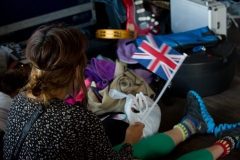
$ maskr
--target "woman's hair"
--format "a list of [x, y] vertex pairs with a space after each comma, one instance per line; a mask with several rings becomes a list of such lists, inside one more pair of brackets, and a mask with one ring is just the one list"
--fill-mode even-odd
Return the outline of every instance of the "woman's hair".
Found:
[[67, 88], [69, 85], [73, 84], [74, 79], [76, 75], [76, 67], [79, 66], [80, 73], [79, 74], [79, 82], [80, 86], [83, 91], [85, 99], [83, 100], [84, 105], [87, 105], [86, 95], [87, 91], [84, 83], [84, 70], [87, 63], [87, 59], [85, 53], [86, 39], [83, 33], [76, 29], [72, 27], [61, 24], [55, 24], [47, 26], [42, 26], [34, 32], [30, 38], [27, 43], [26, 52], [26, 57], [33, 66], [28, 84], [25, 87], [26, 92], [34, 95], [39, 100], [43, 100], [46, 105], [49, 100], [55, 96], [50, 93], [55, 90]]
[[6, 72], [2, 74], [0, 79], [0, 88], [1, 92], [5, 93], [6, 94], [10, 95], [15, 92], [16, 92], [17, 89], [21, 89], [26, 83], [28, 78], [27, 76], [22, 70], [18, 69], [9, 69], [5, 71]]

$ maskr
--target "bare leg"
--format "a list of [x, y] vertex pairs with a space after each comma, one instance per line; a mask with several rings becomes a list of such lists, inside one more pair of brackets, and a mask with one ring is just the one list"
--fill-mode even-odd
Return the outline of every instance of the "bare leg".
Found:
[[215, 159], [219, 158], [224, 152], [223, 148], [219, 145], [214, 145], [208, 148], [205, 149], [209, 151], [212, 153], [212, 154], [214, 158]]
[[181, 130], [178, 128], [174, 128], [174, 129], [164, 132], [165, 134], [171, 137], [174, 142], [175, 146], [176, 146], [181, 142], [183, 141], [183, 136]]
[[[174, 142], [175, 146], [176, 146], [183, 141], [183, 137], [181, 132], [180, 129], [176, 128], [173, 129], [166, 132], [163, 132], [167, 135], [171, 137]], [[208, 150], [213, 155], [214, 159], [216, 159], [220, 157], [224, 152], [223, 148], [221, 146], [217, 145], [214, 145], [205, 149]]]

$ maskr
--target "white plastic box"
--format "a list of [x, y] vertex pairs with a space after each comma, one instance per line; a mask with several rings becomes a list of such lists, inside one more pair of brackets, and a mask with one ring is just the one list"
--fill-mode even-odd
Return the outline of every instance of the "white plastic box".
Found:
[[215, 0], [172, 0], [170, 1], [171, 23], [171, 28], [173, 33], [175, 33], [182, 32], [207, 26], [216, 34], [227, 35], [227, 10], [226, 5], [222, 3]]

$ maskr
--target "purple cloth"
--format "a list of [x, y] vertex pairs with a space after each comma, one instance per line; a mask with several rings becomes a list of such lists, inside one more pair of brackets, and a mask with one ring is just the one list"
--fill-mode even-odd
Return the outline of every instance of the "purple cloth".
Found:
[[86, 79], [87, 78], [89, 78], [96, 83], [96, 87], [100, 90], [104, 89], [110, 82], [110, 81], [114, 79], [115, 66], [116, 66], [114, 62], [111, 62], [107, 60], [102, 60], [94, 58], [92, 58], [90, 62], [90, 65], [86, 67], [85, 72]]
[[153, 73], [147, 70], [143, 69], [135, 69], [134, 71], [137, 75], [141, 76], [149, 85], [152, 81], [153, 79]]
[[117, 44], [118, 48], [117, 49], [117, 53], [119, 60], [125, 63], [130, 64], [134, 64], [138, 63], [137, 61], [131, 58], [133, 54], [136, 50], [136, 47], [134, 43], [130, 41], [133, 41], [133, 39], [120, 39]]

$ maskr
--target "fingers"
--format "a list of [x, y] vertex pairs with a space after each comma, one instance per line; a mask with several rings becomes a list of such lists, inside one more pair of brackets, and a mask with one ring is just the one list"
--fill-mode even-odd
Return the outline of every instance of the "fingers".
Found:
[[145, 124], [140, 122], [136, 122], [135, 121], [134, 126], [139, 127], [142, 131], [145, 126]]
[[143, 132], [143, 128], [146, 126], [144, 124], [140, 122], [138, 122], [134, 123], [135, 124], [129, 126], [126, 132], [125, 141], [125, 143], [134, 144], [140, 140], [142, 136]]

